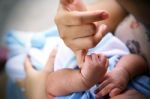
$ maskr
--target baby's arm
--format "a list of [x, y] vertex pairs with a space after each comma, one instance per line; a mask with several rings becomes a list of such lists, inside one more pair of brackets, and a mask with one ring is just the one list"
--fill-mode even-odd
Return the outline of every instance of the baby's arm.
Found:
[[130, 55], [126, 55], [121, 58], [112, 72], [108, 73], [105, 80], [101, 83], [99, 90], [98, 94], [97, 92], [97, 97], [107, 95], [105, 94], [109, 94], [110, 97], [116, 96], [117, 95], [124, 91], [127, 87], [128, 83], [132, 78], [136, 76], [147, 72], [148, 68], [147, 62], [146, 62], [142, 56], [133, 54], [128, 54]]
[[61, 96], [66, 95], [73, 92], [77, 92], [87, 90], [89, 87], [83, 82], [85, 82], [80, 71], [80, 70], [67, 69], [63, 69], [52, 73], [48, 76], [47, 87], [47, 91], [49, 95], [57, 96]]
[[107, 68], [106, 62], [106, 58], [102, 56], [94, 54], [90, 55], [85, 56], [85, 58], [83, 64], [80, 65], [83, 65], [79, 67], [81, 67], [81, 70], [65, 69], [59, 70], [50, 74], [49, 73], [47, 84], [47, 91], [49, 95], [57, 96], [61, 96], [66, 95], [73, 92], [77, 92], [84, 91], [88, 89], [98, 82], [99, 82], [100, 78], [101, 78], [105, 75]]
[[134, 54], [130, 54], [128, 55], [127, 55], [121, 58], [120, 60], [116, 66], [115, 70], [116, 69], [125, 70], [127, 73], [130, 81], [133, 77], [134, 77], [141, 74], [149, 72], [148, 71], [148, 64], [144, 58], [145, 57], [143, 57], [139, 55]]

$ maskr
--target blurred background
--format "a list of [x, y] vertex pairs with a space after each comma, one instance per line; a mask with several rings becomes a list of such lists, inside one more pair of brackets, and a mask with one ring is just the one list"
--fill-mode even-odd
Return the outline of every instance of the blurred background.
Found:
[[[5, 92], [7, 77], [5, 73], [5, 65], [7, 58], [7, 52], [8, 52], [5, 44], [4, 41], [3, 37], [5, 33], [11, 30], [17, 30], [27, 32], [39, 32], [47, 30], [52, 26], [54, 26], [54, 22], [53, 20], [58, 6], [59, 0], [0, 0], [0, 99], [5, 99]], [[84, 0], [86, 4], [87, 3], [91, 3], [97, 1], [95, 0]]]

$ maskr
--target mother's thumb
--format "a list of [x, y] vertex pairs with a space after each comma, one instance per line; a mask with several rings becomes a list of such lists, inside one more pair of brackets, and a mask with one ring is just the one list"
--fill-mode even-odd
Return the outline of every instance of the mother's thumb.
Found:
[[98, 31], [94, 36], [95, 43], [96, 41], [97, 43], [100, 42], [100, 41], [104, 36], [107, 32], [108, 27], [106, 26], [108, 25], [102, 24], [98, 27]]

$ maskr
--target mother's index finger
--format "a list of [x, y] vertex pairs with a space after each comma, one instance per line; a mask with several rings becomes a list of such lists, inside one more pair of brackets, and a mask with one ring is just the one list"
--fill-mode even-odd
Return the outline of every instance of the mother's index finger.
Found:
[[107, 12], [103, 11], [73, 11], [66, 13], [63, 15], [62, 14], [63, 19], [62, 17], [63, 20], [61, 20], [62, 22], [61, 23], [65, 25], [79, 25], [84, 24], [91, 23], [104, 20], [108, 18], [109, 16], [109, 14]]

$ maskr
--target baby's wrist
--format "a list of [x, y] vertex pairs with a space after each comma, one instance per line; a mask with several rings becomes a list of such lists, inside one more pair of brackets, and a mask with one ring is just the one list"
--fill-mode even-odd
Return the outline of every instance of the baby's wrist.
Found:
[[87, 78], [87, 77], [83, 70], [82, 69], [80, 73], [81, 73], [82, 80], [84, 84], [87, 88], [88, 90], [90, 88], [95, 84], [91, 79]]

